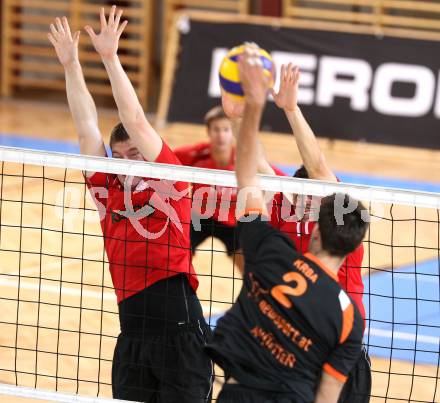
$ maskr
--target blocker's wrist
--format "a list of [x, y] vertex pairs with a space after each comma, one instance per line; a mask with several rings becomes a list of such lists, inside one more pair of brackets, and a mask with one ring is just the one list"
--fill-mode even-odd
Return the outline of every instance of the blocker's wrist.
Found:
[[65, 71], [70, 72], [68, 71], [73, 71], [81, 68], [81, 67], [80, 63], [78, 59], [76, 59], [62, 65], [64, 66]]

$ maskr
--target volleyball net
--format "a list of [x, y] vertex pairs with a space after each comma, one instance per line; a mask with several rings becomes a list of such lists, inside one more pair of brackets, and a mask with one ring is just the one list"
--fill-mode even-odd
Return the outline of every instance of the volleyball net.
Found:
[[[89, 171], [202, 184], [217, 191], [236, 187], [234, 173], [195, 168], [0, 147], [0, 394], [57, 401], [105, 401], [111, 397], [111, 368], [114, 348], [119, 331], [117, 303], [109, 271], [108, 258], [105, 251], [98, 210], [84, 180], [83, 171]], [[431, 402], [440, 401], [440, 194], [305, 180], [282, 177], [261, 176], [262, 189], [275, 193], [322, 196], [336, 192], [349, 194], [364, 203], [372, 218], [364, 244], [363, 276], [365, 287], [364, 300], [367, 324], [364, 341], [372, 360], [373, 391], [371, 401], [404, 401]], [[197, 249], [193, 261], [200, 282], [198, 293], [206, 320], [214, 328], [217, 320], [233, 303], [241, 287], [241, 281], [234, 256], [230, 257], [221, 242], [209, 237]], [[214, 397], [223, 380], [218, 370]], [[193, 191], [193, 206], [200, 203]], [[133, 212], [142, 207], [131, 205]]]

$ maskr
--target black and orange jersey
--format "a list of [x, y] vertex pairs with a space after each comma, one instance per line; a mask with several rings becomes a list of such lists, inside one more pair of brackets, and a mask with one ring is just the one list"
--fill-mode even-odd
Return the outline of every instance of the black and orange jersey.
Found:
[[222, 367], [226, 375], [234, 378], [241, 384], [258, 389], [286, 393], [302, 402], [312, 402], [323, 370], [340, 380], [345, 381], [351, 369], [358, 359], [361, 349], [363, 325], [360, 313], [338, 283], [336, 275], [314, 256], [297, 252], [291, 240], [284, 234], [269, 224], [264, 216], [251, 215], [242, 218], [239, 223], [240, 239], [245, 259], [245, 270], [242, 289], [237, 300], [229, 311], [218, 321], [212, 342], [206, 347], [211, 358]]

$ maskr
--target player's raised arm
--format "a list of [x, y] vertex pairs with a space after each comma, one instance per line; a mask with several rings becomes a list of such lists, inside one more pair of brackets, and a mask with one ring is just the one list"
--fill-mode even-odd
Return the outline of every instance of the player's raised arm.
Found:
[[324, 372], [323, 372], [316, 394], [314, 403], [337, 403], [344, 384], [344, 383]]
[[162, 148], [162, 140], [150, 124], [146, 118], [144, 112], [131, 83], [120, 62], [117, 52], [120, 37], [128, 21], [121, 22], [122, 10], [112, 6], [107, 20], [103, 7], [100, 12], [101, 26], [101, 32], [97, 35], [90, 26], [86, 26], [85, 28], [89, 35], [96, 50], [100, 55], [104, 64], [110, 80], [115, 101], [119, 112], [119, 116], [125, 129], [136, 146], [146, 160], [153, 161], [157, 158]]
[[307, 122], [297, 104], [298, 83], [300, 74], [299, 68], [290, 63], [281, 67], [279, 92], [271, 91], [275, 102], [279, 108], [283, 109], [291, 127], [305, 167], [311, 179], [335, 181], [337, 180], [335, 176], [328, 166], [325, 157], [320, 148], [316, 138], [311, 128]]
[[252, 47], [248, 47], [239, 61], [239, 68], [240, 78], [245, 96], [245, 103], [243, 116], [238, 135], [237, 144], [236, 173], [238, 188], [240, 192], [244, 192], [248, 195], [244, 206], [245, 210], [258, 210], [265, 209], [262, 192], [259, 186], [259, 182], [257, 177], [259, 157], [259, 146], [258, 135], [260, 123], [268, 92], [269, 81], [268, 77], [264, 75], [262, 66], [257, 52]]
[[[244, 111], [245, 104], [241, 102], [234, 102], [222, 88], [222, 97], [221, 95], [222, 102], [222, 106], [225, 113], [230, 120], [232, 125], [232, 129], [235, 137], [238, 138], [238, 133], [241, 123]], [[274, 169], [272, 168], [267, 160], [264, 148], [259, 139], [258, 140], [258, 173], [262, 174], [271, 175], [275, 175]]]
[[53, 24], [50, 25], [50, 33], [48, 33], [48, 38], [54, 47], [59, 60], [64, 67], [66, 83], [66, 89], [69, 106], [76, 128], [79, 140], [80, 152], [85, 155], [106, 156], [106, 153], [102, 137], [98, 125], [98, 120], [96, 107], [92, 97], [87, 88], [78, 56], [78, 45], [80, 33], [79, 31], [72, 36], [67, 17], [56, 18]]

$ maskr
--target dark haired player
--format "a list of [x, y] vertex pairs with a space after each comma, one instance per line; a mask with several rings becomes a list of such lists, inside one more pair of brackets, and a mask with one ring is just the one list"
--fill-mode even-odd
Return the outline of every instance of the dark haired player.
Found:
[[[326, 159], [320, 148], [316, 138], [297, 104], [299, 69], [292, 64], [281, 66], [280, 83], [279, 93], [272, 92], [275, 103], [284, 111], [294, 134], [304, 165], [294, 173], [294, 177], [305, 178], [337, 182], [338, 180], [327, 164]], [[275, 207], [272, 211], [271, 221], [274, 226], [289, 235], [299, 251], [305, 253], [308, 249], [311, 236], [315, 224], [314, 209], [319, 206], [319, 198], [313, 202], [310, 197], [306, 197], [301, 200], [295, 197], [292, 205], [285, 196], [278, 194], [275, 198]], [[356, 249], [347, 255], [338, 273], [339, 283], [355, 302], [365, 322], [365, 310], [362, 299], [364, 290], [361, 271], [364, 252], [363, 246], [361, 243]], [[341, 395], [340, 403], [369, 403], [371, 390], [371, 377], [370, 360], [364, 348], [359, 361], [352, 371]], [[296, 220], [286, 219], [296, 215]]]
[[218, 403], [233, 402], [335, 403], [350, 370], [360, 355], [362, 336], [362, 318], [350, 299], [337, 282], [337, 272], [345, 256], [356, 248], [363, 239], [368, 225], [361, 217], [361, 206], [343, 216], [344, 225], [336, 225], [335, 214], [349, 201], [348, 196], [338, 195], [328, 196], [322, 200], [318, 223], [313, 230], [308, 254], [302, 255], [286, 235], [269, 224], [266, 208], [257, 178], [258, 146], [257, 134], [268, 91], [268, 83], [256, 53], [248, 48], [239, 62], [240, 77], [245, 95], [245, 110], [238, 138], [236, 172], [239, 192], [245, 192], [243, 196], [245, 214], [239, 222], [240, 239], [245, 259], [243, 287], [235, 304], [218, 323], [212, 341], [207, 347], [207, 353], [224, 369], [226, 382], [218, 398]]
[[[200, 303], [196, 295], [198, 281], [191, 263], [189, 231], [190, 221], [190, 202], [187, 183], [164, 181], [110, 174], [88, 172], [86, 176], [89, 188], [99, 208], [105, 247], [110, 265], [110, 271], [117, 298], [121, 330], [115, 349], [112, 370], [113, 397], [120, 399], [148, 402], [206, 402], [210, 400], [212, 375], [212, 363], [202, 350], [210, 331], [204, 320]], [[117, 54], [118, 42], [127, 22], [120, 23], [122, 11], [113, 6], [107, 19], [101, 8], [101, 32], [96, 35], [91, 27], [86, 27], [95, 48], [101, 57], [110, 79], [121, 122], [112, 131], [110, 145], [114, 158], [179, 164], [179, 160], [148, 122], [131, 84], [119, 61]], [[81, 154], [107, 156], [98, 124], [96, 107], [86, 85], [78, 58], [79, 31], [72, 38], [66, 17], [52, 23], [49, 37], [65, 70], [67, 93], [70, 108], [78, 133]]]

